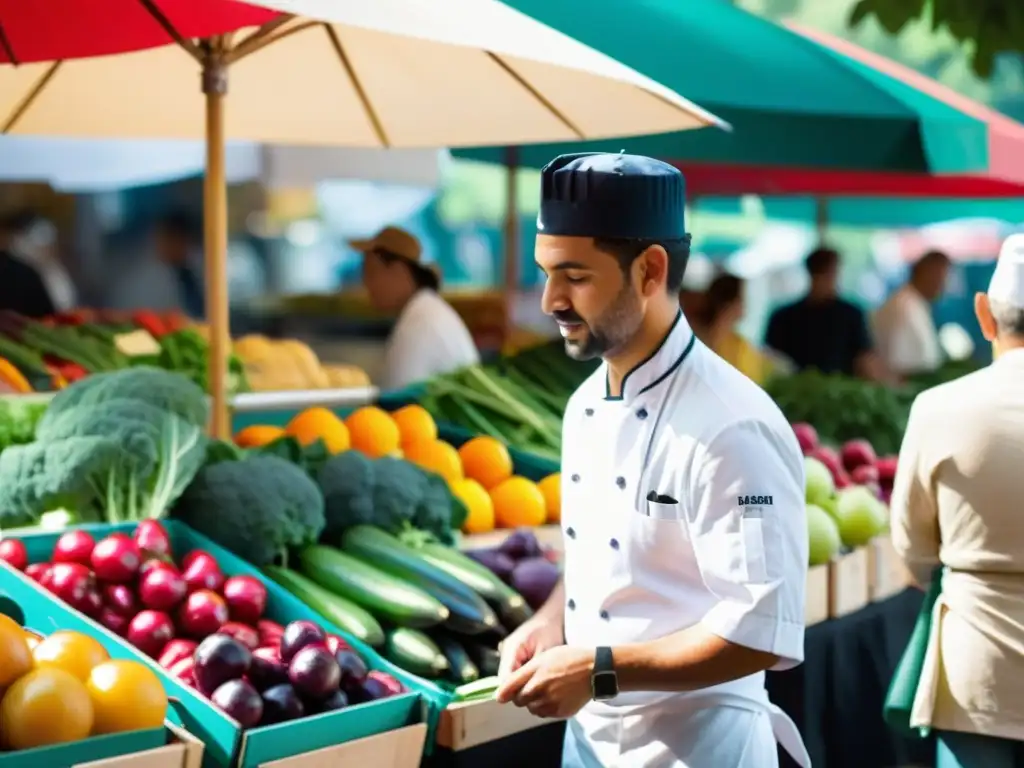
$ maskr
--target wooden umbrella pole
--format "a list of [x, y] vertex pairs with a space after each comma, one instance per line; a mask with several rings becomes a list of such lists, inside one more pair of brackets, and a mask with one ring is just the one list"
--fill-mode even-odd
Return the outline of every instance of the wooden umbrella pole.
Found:
[[508, 147], [505, 152], [506, 182], [506, 208], [504, 226], [504, 273], [502, 299], [504, 312], [503, 325], [503, 347], [509, 342], [514, 325], [513, 318], [516, 297], [520, 280], [521, 247], [518, 205], [518, 148]]
[[211, 434], [216, 438], [227, 439], [231, 434], [228, 395], [228, 365], [231, 348], [227, 277], [227, 191], [225, 169], [225, 145], [224, 102], [227, 90], [227, 66], [218, 52], [208, 51], [203, 63], [202, 82], [206, 108], [206, 168], [204, 186], [204, 245], [206, 312], [209, 331], [209, 383], [212, 400]]

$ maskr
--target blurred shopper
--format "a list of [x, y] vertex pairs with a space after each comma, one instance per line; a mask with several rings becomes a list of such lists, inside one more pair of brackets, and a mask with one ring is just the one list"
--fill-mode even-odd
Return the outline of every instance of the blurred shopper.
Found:
[[980, 371], [925, 391], [914, 402], [900, 454], [891, 507], [891, 528], [894, 547], [921, 586], [929, 585], [937, 565], [942, 567], [941, 594], [933, 612], [930, 642], [911, 714], [911, 726], [934, 728], [939, 736], [937, 768], [1017, 768], [1024, 765], [1024, 531], [1018, 508], [1024, 493], [1024, 347], [1024, 236], [1015, 235], [1005, 242], [987, 293], [975, 296], [975, 311], [984, 337], [992, 343], [995, 361]]
[[18, 252], [24, 245], [23, 236], [26, 230], [26, 217], [22, 215], [14, 215], [0, 220], [0, 310], [14, 311], [29, 317], [38, 318], [53, 314], [56, 309], [54, 301], [38, 268]]
[[713, 280], [705, 293], [702, 309], [693, 326], [699, 338], [711, 349], [734, 367], [756, 383], [763, 384], [771, 370], [770, 360], [736, 330], [736, 326], [744, 316], [744, 285], [741, 279], [729, 274], [721, 274]]
[[410, 233], [397, 227], [386, 227], [371, 239], [350, 241], [349, 246], [363, 254], [363, 283], [375, 309], [399, 315], [387, 343], [382, 387], [390, 390], [399, 389], [427, 378], [480, 362], [479, 353], [468, 329], [460, 316], [439, 294], [440, 276], [433, 267], [422, 263], [422, 249], [418, 240]]
[[837, 373], [877, 380], [887, 379], [885, 371], [873, 349], [865, 314], [857, 306], [839, 297], [838, 288], [840, 257], [834, 249], [822, 247], [815, 250], [808, 256], [805, 263], [810, 279], [810, 289], [804, 298], [774, 311], [769, 320], [765, 341], [766, 345], [787, 358], [798, 370], [817, 369], [824, 373]]
[[950, 266], [950, 257], [939, 251], [930, 251], [921, 257], [913, 266], [907, 283], [891, 295], [875, 316], [874, 327], [880, 355], [888, 369], [901, 377], [932, 372], [941, 366], [943, 357], [932, 313], [932, 305], [943, 294]]
[[78, 305], [78, 299], [76, 286], [60, 256], [57, 245], [57, 230], [53, 223], [40, 215], [31, 212], [27, 212], [16, 217], [14, 238], [12, 249], [15, 255], [27, 263], [37, 271], [45, 286], [57, 312], [72, 310]]
[[158, 256], [162, 262], [170, 268], [176, 282], [181, 308], [190, 318], [201, 318], [205, 316], [205, 295], [202, 274], [202, 258], [199, 243], [199, 232], [191, 217], [181, 212], [174, 212], [164, 217], [158, 222], [155, 232], [155, 245]]

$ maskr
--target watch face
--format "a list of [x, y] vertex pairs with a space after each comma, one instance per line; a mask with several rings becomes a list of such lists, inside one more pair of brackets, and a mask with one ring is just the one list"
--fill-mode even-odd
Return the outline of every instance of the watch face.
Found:
[[602, 701], [614, 698], [618, 695], [618, 687], [616, 674], [612, 671], [593, 673], [592, 680], [592, 687], [593, 699], [597, 701]]

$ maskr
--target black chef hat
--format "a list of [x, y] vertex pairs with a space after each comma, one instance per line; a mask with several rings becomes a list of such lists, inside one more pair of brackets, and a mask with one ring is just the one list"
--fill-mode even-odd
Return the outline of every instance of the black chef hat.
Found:
[[674, 240], [684, 237], [685, 179], [679, 170], [661, 161], [638, 155], [598, 153], [560, 155], [544, 167], [541, 173], [541, 199], [537, 225], [538, 233], [547, 235], [650, 240]]

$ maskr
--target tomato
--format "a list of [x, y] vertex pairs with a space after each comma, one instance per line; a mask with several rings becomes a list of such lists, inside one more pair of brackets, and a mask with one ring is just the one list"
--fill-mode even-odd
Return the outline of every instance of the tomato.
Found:
[[6, 749], [20, 750], [86, 739], [90, 734], [93, 723], [93, 708], [86, 686], [70, 673], [54, 668], [34, 670], [23, 676], [8, 688], [0, 705], [0, 736]]
[[151, 669], [142, 663], [124, 660], [112, 660], [95, 667], [89, 677], [87, 687], [95, 713], [94, 734], [106, 734], [161, 727], [165, 719], [168, 701], [166, 694], [158, 677]]
[[31, 652], [24, 632], [17, 623], [5, 616], [0, 616], [6, 621], [0, 621], [0, 688], [7, 687], [32, 669], [33, 664]]
[[83, 634], [67, 631], [58, 631], [41, 641], [34, 649], [33, 656], [37, 668], [50, 667], [61, 669], [72, 674], [82, 682], [86, 682], [93, 668], [110, 659], [109, 655], [103, 646], [95, 639]]

